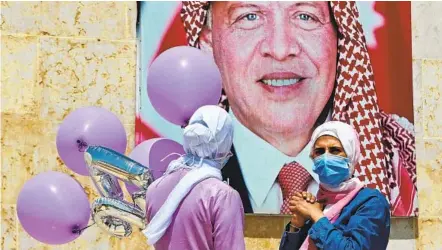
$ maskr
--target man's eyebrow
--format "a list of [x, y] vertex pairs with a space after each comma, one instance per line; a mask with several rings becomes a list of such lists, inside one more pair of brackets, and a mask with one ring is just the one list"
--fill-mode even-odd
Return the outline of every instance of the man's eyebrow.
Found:
[[292, 5], [293, 6], [297, 6], [295, 7], [301, 6], [305, 6], [305, 5], [314, 7], [318, 7], [318, 3], [317, 5], [318, 2], [314, 1], [299, 1], [301, 2], [297, 2]]
[[260, 7], [260, 6], [256, 4], [246, 3], [232, 3], [234, 4], [230, 4], [227, 11], [228, 16], [230, 16], [235, 9], [240, 8], [254, 8], [259, 9]]

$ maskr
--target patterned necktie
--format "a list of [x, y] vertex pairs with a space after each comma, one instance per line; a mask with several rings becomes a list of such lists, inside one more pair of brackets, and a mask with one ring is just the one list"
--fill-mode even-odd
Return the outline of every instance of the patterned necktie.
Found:
[[283, 203], [281, 207], [281, 214], [291, 214], [289, 208], [289, 201], [291, 196], [297, 191], [305, 191], [310, 183], [313, 179], [307, 170], [304, 169], [300, 164], [296, 162], [291, 162], [293, 163], [285, 164], [280, 171], [277, 178], [281, 188], [283, 196]]

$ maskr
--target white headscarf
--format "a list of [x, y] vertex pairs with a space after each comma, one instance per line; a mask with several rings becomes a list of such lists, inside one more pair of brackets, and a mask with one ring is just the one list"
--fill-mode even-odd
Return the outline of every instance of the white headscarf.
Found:
[[184, 198], [196, 184], [208, 178], [215, 178], [222, 180], [221, 170], [231, 155], [230, 151], [233, 141], [233, 126], [231, 118], [225, 110], [217, 106], [203, 106], [197, 110], [191, 118], [188, 125], [184, 130], [184, 150], [187, 153], [169, 164], [166, 174], [171, 173], [179, 169], [191, 169], [178, 183], [169, 195], [166, 201], [162, 206], [143, 232], [148, 240], [148, 244], [153, 245], [163, 236], [170, 224], [174, 213], [181, 202]]
[[356, 181], [360, 181], [356, 178], [352, 178], [355, 168], [359, 161], [361, 156], [359, 136], [357, 132], [351, 125], [338, 121], [330, 121], [323, 124], [316, 128], [313, 133], [311, 139], [312, 150], [314, 149], [314, 145], [318, 138], [325, 135], [332, 136], [336, 138], [340, 141], [347, 156], [349, 160], [349, 175], [346, 181], [342, 183], [336, 188], [332, 188], [324, 185], [328, 190], [335, 191], [341, 191], [346, 190], [354, 185]]

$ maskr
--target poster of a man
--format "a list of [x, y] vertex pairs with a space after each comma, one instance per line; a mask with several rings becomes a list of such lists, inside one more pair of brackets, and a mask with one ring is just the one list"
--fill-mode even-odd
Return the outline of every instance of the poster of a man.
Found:
[[[354, 175], [371, 188], [377, 188], [387, 196], [394, 216], [415, 216], [417, 212], [416, 172], [411, 82], [411, 27], [409, 3], [349, 2], [212, 2], [186, 1], [182, 2], [143, 2], [140, 7], [138, 30], [139, 38], [140, 74], [136, 131], [138, 143], [153, 137], [166, 137], [181, 142], [179, 127], [163, 120], [154, 110], [148, 99], [145, 86], [149, 65], [159, 53], [173, 46], [184, 45], [192, 46], [212, 55], [221, 72], [223, 87], [223, 96], [219, 103], [232, 115], [235, 131], [232, 151], [233, 155], [223, 170], [223, 178], [240, 193], [245, 213], [288, 214], [284, 205], [294, 190], [317, 192], [319, 181], [312, 169], [313, 163], [309, 154], [312, 144], [309, 140], [314, 129], [325, 121], [336, 120], [348, 123], [354, 127], [360, 136], [362, 156]], [[386, 37], [374, 30], [391, 28], [391, 20], [399, 18], [401, 26], [395, 37]], [[379, 53], [379, 48], [391, 43], [402, 50], [399, 57], [393, 58], [398, 51], [391, 49]], [[382, 64], [382, 60], [393, 61], [389, 64]], [[397, 102], [404, 103], [397, 109]]]

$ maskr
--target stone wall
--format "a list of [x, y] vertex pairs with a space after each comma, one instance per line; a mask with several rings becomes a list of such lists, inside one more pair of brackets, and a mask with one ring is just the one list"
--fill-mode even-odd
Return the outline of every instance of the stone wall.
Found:
[[[33, 176], [47, 170], [61, 171], [71, 175], [85, 187], [91, 201], [98, 196], [87, 177], [76, 176], [63, 165], [56, 152], [55, 139], [58, 125], [68, 113], [80, 107], [95, 105], [107, 108], [119, 116], [128, 134], [128, 153], [134, 146], [134, 134], [136, 70], [136, 2], [1, 2], [1, 165], [0, 192], [1, 210], [1, 249], [149, 249], [143, 236], [137, 232], [127, 239], [111, 238], [96, 227], [90, 227], [78, 240], [63, 246], [52, 246], [44, 245], [31, 238], [18, 223], [15, 205], [21, 186]], [[389, 249], [442, 249], [442, 237], [438, 236], [442, 230], [442, 102], [440, 98], [442, 91], [442, 20], [442, 3], [432, 2], [412, 2], [414, 98], [417, 148], [420, 219], [393, 219]], [[247, 216], [245, 233], [247, 249], [277, 249], [282, 229], [289, 218], [280, 216]]]

